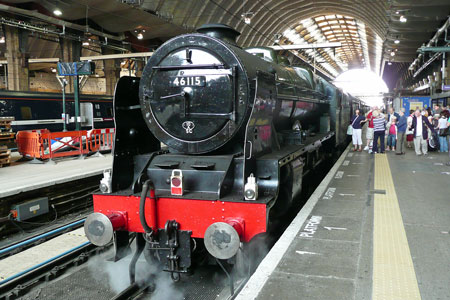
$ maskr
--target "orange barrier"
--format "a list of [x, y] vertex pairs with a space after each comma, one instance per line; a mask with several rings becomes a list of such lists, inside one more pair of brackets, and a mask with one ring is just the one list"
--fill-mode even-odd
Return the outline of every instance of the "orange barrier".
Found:
[[114, 140], [115, 130], [114, 128], [108, 128], [106, 129], [95, 129], [89, 132], [90, 150], [94, 152], [102, 151], [107, 150], [112, 150]]
[[103, 150], [108, 150], [112, 149], [114, 138], [115, 129], [95, 129], [89, 132], [85, 130], [78, 131], [56, 132], [51, 132], [45, 128], [41, 130], [21, 131], [17, 132], [16, 141], [18, 146], [18, 150], [23, 156], [45, 160], [60, 157], [83, 155], [87, 154], [91, 151], [96, 152]]

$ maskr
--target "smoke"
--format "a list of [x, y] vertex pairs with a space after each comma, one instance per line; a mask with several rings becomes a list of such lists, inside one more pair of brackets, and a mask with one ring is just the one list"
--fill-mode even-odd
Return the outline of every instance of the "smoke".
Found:
[[151, 300], [179, 300], [184, 299], [183, 293], [175, 287], [169, 273], [161, 271], [157, 276], [155, 280], [155, 289], [152, 295]]
[[[114, 251], [110, 250], [101, 255], [92, 257], [88, 262], [88, 270], [92, 273], [94, 278], [101, 278], [107, 284], [111, 291], [118, 294], [130, 285], [129, 272], [129, 266], [133, 253], [122, 259], [116, 262], [107, 260], [113, 257]], [[154, 290], [151, 294], [151, 300], [164, 300], [168, 299], [173, 300], [179, 300], [184, 299], [183, 293], [174, 285], [169, 273], [162, 271], [161, 265], [153, 264], [149, 264], [142, 254], [136, 265], [136, 281], [140, 286], [150, 284], [154, 287]]]

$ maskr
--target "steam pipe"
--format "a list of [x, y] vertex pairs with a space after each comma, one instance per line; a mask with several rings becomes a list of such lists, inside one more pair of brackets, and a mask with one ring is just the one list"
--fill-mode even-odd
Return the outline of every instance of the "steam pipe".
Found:
[[[141, 224], [144, 229], [145, 233], [151, 233], [157, 230], [156, 209], [156, 201], [154, 193], [154, 185], [150, 179], [144, 182], [141, 194], [139, 209], [139, 216]], [[150, 189], [150, 212], [152, 216], [150, 225], [147, 223], [145, 215], [145, 209], [146, 197]]]

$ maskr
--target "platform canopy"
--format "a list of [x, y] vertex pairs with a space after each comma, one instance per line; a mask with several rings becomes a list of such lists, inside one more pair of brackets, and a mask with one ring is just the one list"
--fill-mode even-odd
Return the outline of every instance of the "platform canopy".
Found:
[[[335, 42], [342, 42], [342, 48], [307, 49], [299, 50], [299, 54], [310, 62], [314, 61], [334, 76], [352, 68], [367, 68], [379, 74], [383, 73], [383, 66], [388, 62], [396, 64], [399, 72], [405, 69], [418, 56], [416, 51], [422, 44], [427, 42], [448, 17], [450, 10], [450, 1], [446, 0], [206, 0], [66, 0], [59, 1], [48, 0], [4, 0], [5, 6], [25, 8], [33, 12], [32, 21], [40, 18], [34, 13], [55, 17], [52, 12], [59, 10], [62, 14], [57, 18], [80, 25], [87, 24], [91, 28], [109, 35], [109, 40], [125, 41], [139, 46], [141, 51], [150, 51], [169, 38], [182, 33], [192, 32], [201, 25], [207, 23], [226, 23], [241, 32], [238, 42], [242, 47], [262, 45]], [[0, 7], [0, 11], [14, 13], [14, 11]]]

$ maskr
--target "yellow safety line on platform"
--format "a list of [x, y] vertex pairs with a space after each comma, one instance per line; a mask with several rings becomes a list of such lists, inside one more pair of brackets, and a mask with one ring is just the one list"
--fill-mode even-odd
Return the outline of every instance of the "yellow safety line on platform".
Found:
[[412, 300], [421, 299], [413, 264], [394, 185], [387, 157], [385, 154], [375, 154], [375, 173], [374, 190], [385, 190], [387, 194], [375, 194], [374, 199], [374, 223], [373, 246], [373, 279], [372, 300]]

